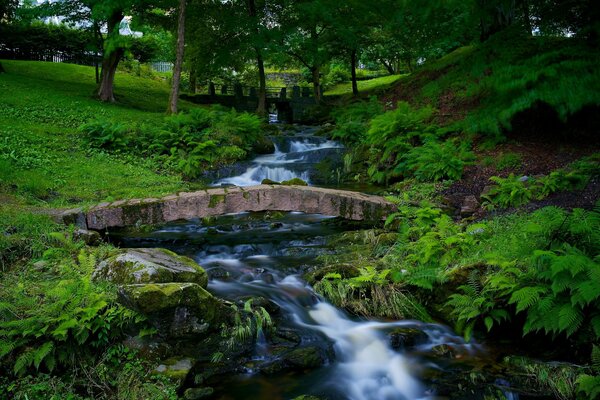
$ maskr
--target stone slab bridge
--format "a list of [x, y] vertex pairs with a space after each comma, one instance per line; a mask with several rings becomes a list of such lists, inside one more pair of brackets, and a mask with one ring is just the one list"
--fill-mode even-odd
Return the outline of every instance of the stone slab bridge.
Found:
[[101, 230], [111, 228], [151, 224], [159, 224], [179, 220], [217, 216], [230, 213], [270, 211], [315, 213], [360, 221], [380, 221], [396, 210], [396, 206], [382, 197], [355, 192], [306, 186], [258, 185], [249, 187], [235, 187], [210, 189], [193, 192], [186, 192], [159, 198], [125, 200], [99, 204], [88, 209], [79, 208], [64, 211], [57, 216], [63, 223], [74, 224], [84, 229]]

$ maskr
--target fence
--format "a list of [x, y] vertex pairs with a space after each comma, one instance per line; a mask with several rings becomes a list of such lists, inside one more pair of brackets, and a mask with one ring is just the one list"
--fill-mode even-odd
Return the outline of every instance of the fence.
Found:
[[151, 62], [151, 67], [154, 71], [159, 72], [171, 72], [173, 69], [173, 64], [169, 62], [153, 62], [152, 64]]

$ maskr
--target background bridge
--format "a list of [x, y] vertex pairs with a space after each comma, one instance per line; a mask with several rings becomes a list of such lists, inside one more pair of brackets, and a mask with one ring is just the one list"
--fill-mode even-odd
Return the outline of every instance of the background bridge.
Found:
[[[292, 88], [282, 87], [271, 87], [267, 88], [266, 104], [267, 110], [276, 108], [279, 120], [286, 123], [303, 122], [310, 121], [309, 110], [317, 104], [313, 95], [312, 88], [306, 87], [293, 86]], [[182, 94], [180, 98], [199, 104], [220, 104], [227, 107], [232, 107], [239, 111], [255, 112], [258, 107], [258, 88], [243, 86], [239, 84], [229, 85], [217, 85], [210, 83], [207, 88], [206, 92], [193, 95]]]

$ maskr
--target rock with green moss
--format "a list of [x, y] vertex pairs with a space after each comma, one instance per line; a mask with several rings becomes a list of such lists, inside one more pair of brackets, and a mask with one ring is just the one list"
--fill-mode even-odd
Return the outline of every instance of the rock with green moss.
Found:
[[201, 315], [203, 320], [211, 321], [219, 316], [219, 311], [222, 306], [219, 300], [196, 283], [174, 283], [146, 284], [135, 284], [122, 286], [119, 290], [119, 299], [121, 303], [128, 307], [145, 314], [155, 314], [166, 310], [175, 309], [179, 307], [185, 307], [192, 311]]
[[208, 278], [203, 268], [189, 258], [161, 248], [134, 248], [121, 250], [118, 254], [112, 256], [100, 262], [93, 275], [94, 279], [103, 279], [119, 284], [135, 284], [181, 282], [193, 282], [206, 289]]
[[185, 390], [183, 398], [186, 400], [197, 400], [201, 399], [208, 398], [214, 393], [214, 389], [210, 387], [201, 387], [199, 388], [189, 388]]
[[156, 374], [162, 375], [172, 380], [177, 381], [183, 381], [186, 377], [189, 372], [192, 368], [193, 364], [193, 360], [189, 358], [185, 358], [179, 359], [174, 357], [169, 359], [162, 362], [154, 371], [155, 375]]
[[292, 179], [284, 181], [281, 182], [281, 185], [290, 186], [294, 185], [299, 186], [308, 186], [308, 183], [303, 180], [299, 178], [292, 178]]
[[261, 181], [261, 184], [266, 185], [280, 185], [280, 183], [276, 181], [271, 180], [271, 179], [266, 178]]
[[302, 395], [292, 399], [295, 400], [321, 400], [320, 398], [315, 396], [309, 395]]
[[261, 372], [268, 375], [278, 373], [287, 370], [293, 370], [302, 371], [317, 368], [324, 364], [326, 360], [326, 356], [322, 349], [312, 346], [295, 349], [283, 354], [277, 359], [262, 368], [261, 367]]

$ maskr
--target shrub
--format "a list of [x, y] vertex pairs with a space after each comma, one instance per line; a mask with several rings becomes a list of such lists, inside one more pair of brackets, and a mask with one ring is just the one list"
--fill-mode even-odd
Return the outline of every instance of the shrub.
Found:
[[434, 140], [429, 140], [423, 146], [412, 148], [403, 158], [403, 162], [398, 165], [394, 172], [406, 175], [413, 175], [420, 181], [439, 181], [445, 179], [457, 180], [461, 178], [465, 166], [471, 164], [475, 160], [475, 156], [469, 149], [469, 145], [465, 143], [457, 145], [455, 141], [449, 140], [441, 143]]
[[396, 168], [401, 156], [415, 146], [419, 145], [426, 139], [434, 137], [436, 132], [436, 126], [427, 123], [433, 115], [434, 110], [429, 107], [414, 110], [407, 102], [399, 102], [396, 109], [377, 116], [371, 120], [365, 142], [371, 146], [372, 164], [368, 171], [369, 175], [373, 181], [380, 183], [398, 175]]
[[333, 117], [336, 123], [335, 128], [332, 133], [333, 138], [340, 140], [347, 144], [359, 144], [364, 141], [368, 127], [370, 119], [382, 113], [384, 109], [375, 96], [371, 96], [368, 102], [361, 101], [353, 103], [342, 108], [336, 109], [333, 113]]

